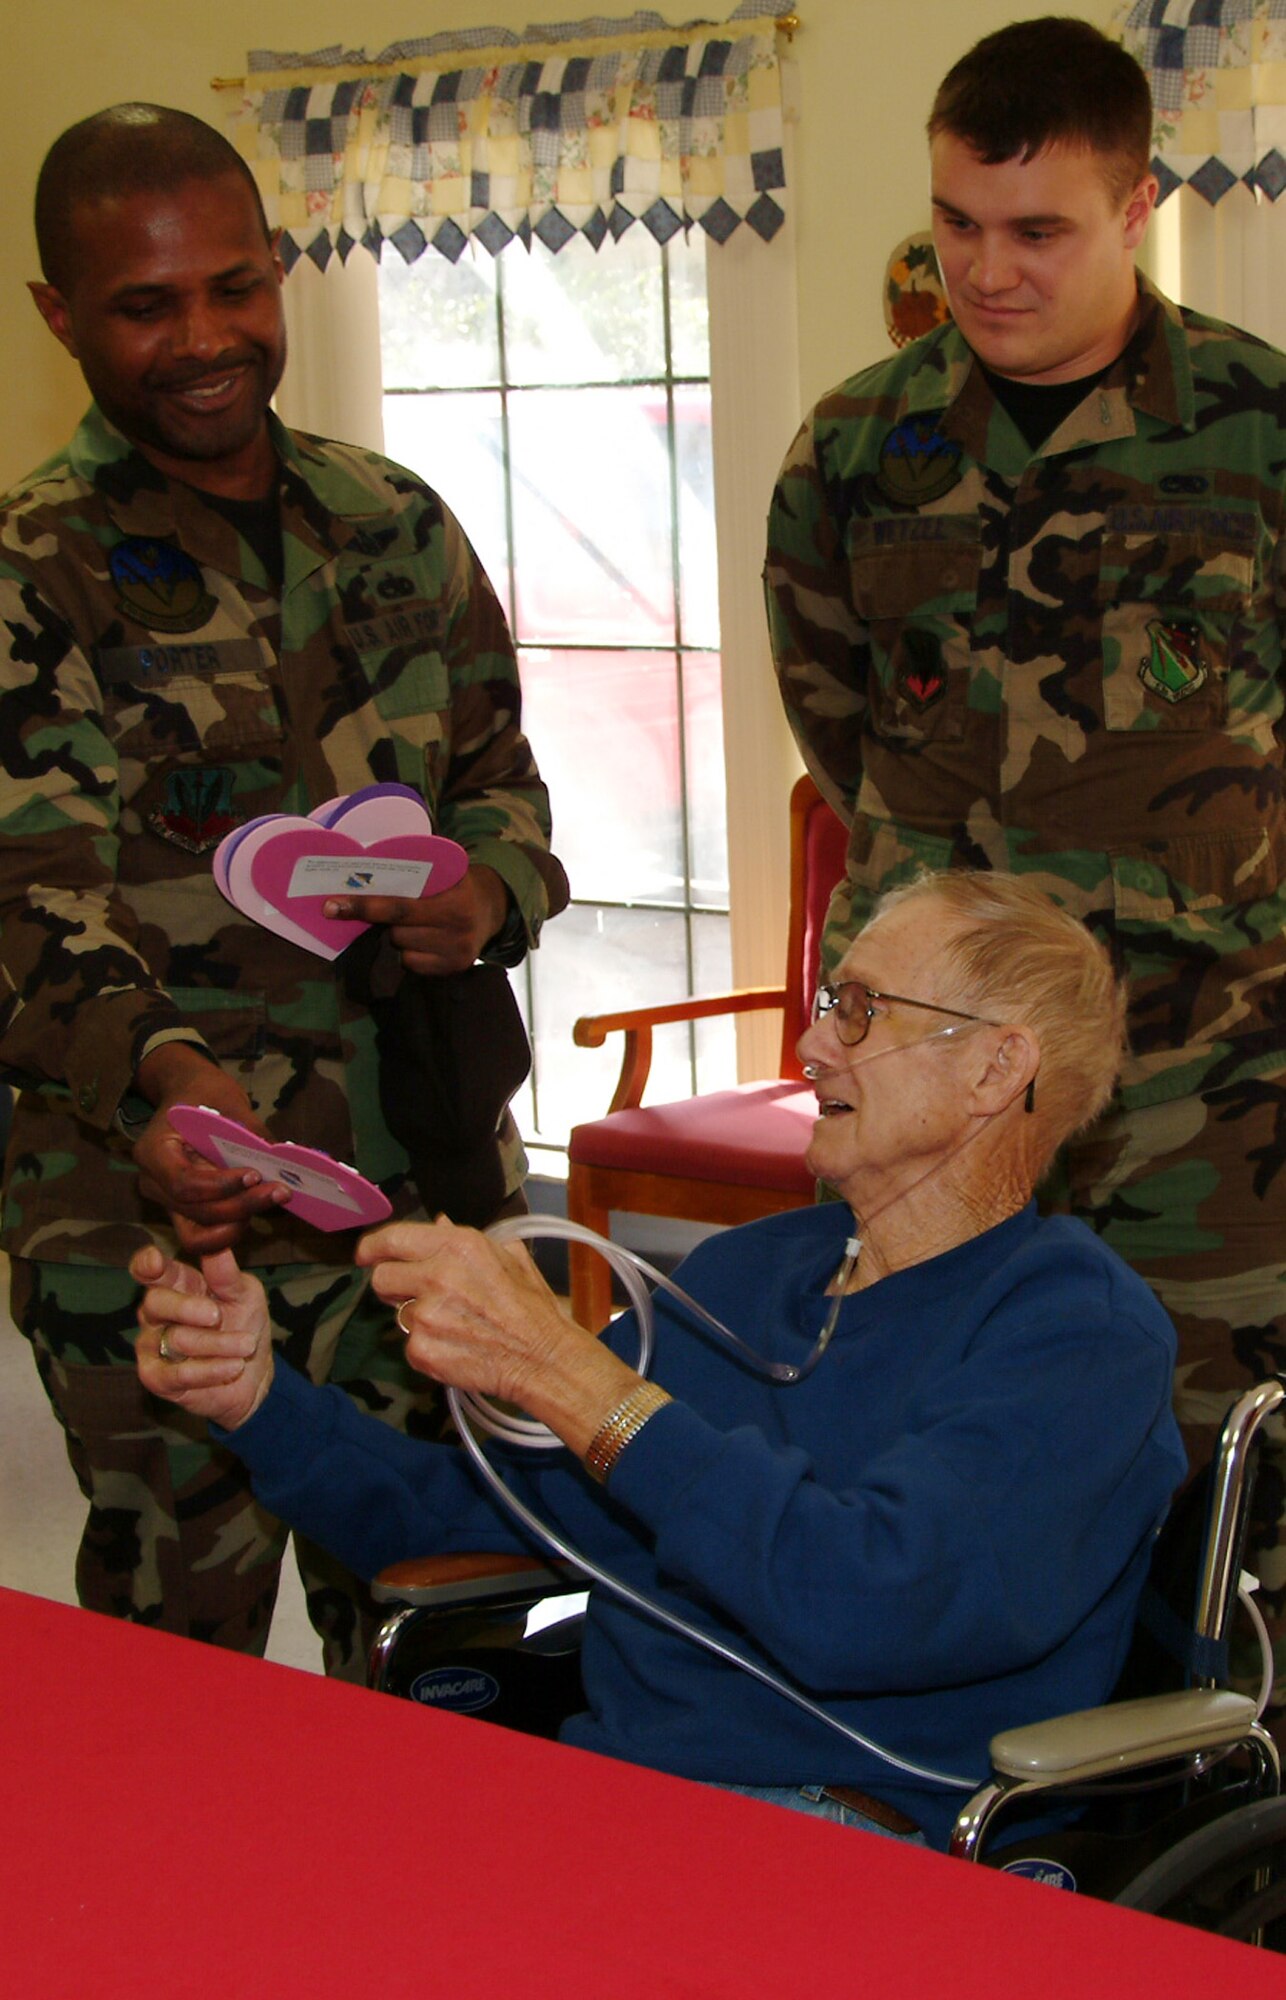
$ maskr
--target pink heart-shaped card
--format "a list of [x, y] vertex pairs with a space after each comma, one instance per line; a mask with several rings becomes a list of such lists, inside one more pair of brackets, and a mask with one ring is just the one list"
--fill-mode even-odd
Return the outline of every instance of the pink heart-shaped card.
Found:
[[235, 836], [229, 836], [230, 846], [222, 868], [217, 866], [220, 851], [216, 851], [216, 881], [229, 901], [254, 921], [307, 950], [315, 951], [319, 948], [313, 933], [281, 911], [272, 909], [255, 893], [250, 871], [255, 852], [274, 837], [278, 828], [286, 825], [296, 830], [302, 822], [292, 815], [271, 815], [250, 823]]
[[317, 954], [333, 960], [368, 926], [362, 922], [326, 918], [323, 905], [330, 897], [362, 894], [421, 898], [451, 889], [468, 870], [468, 856], [458, 844], [433, 833], [422, 800], [406, 786], [373, 786], [331, 803], [336, 816], [332, 825], [318, 815], [266, 815], [231, 833], [215, 852], [214, 876], [224, 896], [252, 920]]
[[267, 1141], [232, 1119], [206, 1106], [176, 1105], [167, 1113], [170, 1124], [188, 1146], [208, 1160], [230, 1169], [254, 1169], [267, 1181], [280, 1181], [293, 1190], [285, 1207], [304, 1221], [328, 1232], [368, 1226], [389, 1216], [392, 1206], [381, 1191], [353, 1169], [320, 1151], [291, 1142]]
[[[346, 819], [345, 833], [358, 840], [385, 838], [393, 834], [432, 832], [432, 823], [421, 795], [411, 787], [397, 783], [379, 783], [322, 802], [306, 816], [310, 821], [327, 827]], [[228, 870], [232, 852], [248, 837], [270, 822], [289, 817], [281, 812], [259, 816], [234, 829], [220, 841], [213, 857], [213, 871], [218, 888], [231, 901]]]
[[283, 818], [285, 814], [269, 814], [249, 821], [236, 828], [222, 839], [215, 850], [212, 864], [215, 881], [222, 894], [231, 901], [228, 870], [232, 853], [242, 840], [271, 821]]
[[229, 879], [237, 905], [265, 926], [297, 937], [302, 930], [314, 952], [332, 959], [369, 926], [361, 922], [326, 918], [323, 905], [330, 897], [354, 895], [400, 896], [415, 899], [444, 891], [463, 877], [469, 861], [459, 844], [428, 833], [397, 835], [367, 843], [354, 838], [338, 828], [289, 819], [270, 825], [265, 840], [245, 843], [231, 857]]

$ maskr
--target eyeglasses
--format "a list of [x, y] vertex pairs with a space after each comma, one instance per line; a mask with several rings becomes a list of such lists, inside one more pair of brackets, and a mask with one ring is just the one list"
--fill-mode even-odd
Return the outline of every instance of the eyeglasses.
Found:
[[[814, 1000], [812, 1017], [814, 1022], [833, 1012], [838, 1038], [843, 1046], [854, 1047], [864, 1041], [875, 1013], [874, 1001], [947, 1015], [958, 1021], [997, 1026], [1001, 1024], [980, 1016], [933, 1003], [928, 1003], [871, 989], [862, 982], [846, 981], [837, 986], [824, 982], [818, 986]], [[946, 1035], [954, 1031], [949, 1028], [938, 1032]]]
[[[826, 982], [819, 984], [814, 997], [812, 1016], [814, 1023], [827, 1014], [834, 1014], [837, 1036], [843, 1046], [855, 1047], [866, 1039], [871, 1021], [875, 1015], [874, 1001], [948, 1015], [953, 1021], [999, 1026], [993, 1019], [872, 989], [861, 982], [848, 981], [836, 986]], [[1024, 1113], [1034, 1113], [1035, 1076], [1028, 1081], [1023, 1103]], [[925, 1039], [947, 1036], [958, 1031], [949, 1025]]]

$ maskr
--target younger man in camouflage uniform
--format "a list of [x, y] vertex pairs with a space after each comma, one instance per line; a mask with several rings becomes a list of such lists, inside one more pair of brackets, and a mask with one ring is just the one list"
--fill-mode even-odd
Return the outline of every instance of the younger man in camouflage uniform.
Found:
[[[930, 119], [935, 245], [955, 321], [847, 382], [817, 405], [789, 451], [772, 507], [766, 580], [774, 650], [785, 705], [810, 770], [852, 829], [847, 875], [828, 913], [836, 950], [860, 928], [876, 895], [921, 864], [985, 866], [1029, 874], [1109, 940], [1132, 981], [1131, 1053], [1113, 1109], [1069, 1155], [1057, 1200], [1087, 1218], [1155, 1287], [1181, 1335], [1176, 1401], [1194, 1463], [1205, 1457], [1230, 1396], [1286, 1363], [1286, 823], [1283, 807], [1283, 612], [1286, 607], [1286, 358], [1257, 340], [1165, 301], [1133, 268], [1154, 199], [1147, 81], [1130, 57], [1083, 21], [1047, 19], [1015, 24], [983, 40], [943, 81]], [[1260, 1573], [1280, 1630], [1286, 1606], [1282, 1457], [1270, 1455], [1261, 1484]]]
[[[280, 272], [251, 176], [223, 138], [196, 119], [154, 106], [119, 106], [70, 129], [49, 153], [37, 193], [37, 232], [47, 281], [31, 288], [50, 329], [79, 361], [96, 402], [69, 446], [28, 479], [0, 516], [0, 1061], [21, 1086], [7, 1164], [1, 1240], [12, 1258], [14, 1317], [32, 1343], [91, 1511], [78, 1562], [78, 1593], [91, 1607], [254, 1652], [265, 1644], [285, 1531], [256, 1505], [234, 1459], [207, 1443], [204, 1425], [139, 1394], [132, 1360], [136, 1297], [128, 1257], [150, 1239], [200, 1253], [233, 1241], [269, 1285], [282, 1350], [314, 1379], [333, 1378], [393, 1422], [435, 1425], [437, 1412], [352, 1265], [353, 1236], [306, 1229], [279, 1205], [287, 1190], [202, 1163], [180, 1144], [165, 1115], [175, 1102], [205, 1102], [271, 1136], [320, 1147], [382, 1185], [398, 1213], [421, 1212], [405, 1152], [382, 1116], [375, 1021], [344, 970], [240, 916], [218, 894], [210, 854], [226, 831], [264, 813], [306, 814], [327, 798], [382, 780], [412, 785], [471, 861], [459, 887], [424, 901], [356, 897], [345, 912], [379, 925], [384, 985], [463, 970], [480, 955], [513, 964], [567, 899], [563, 872], [548, 851], [548, 800], [522, 731], [515, 657], [501, 610], [456, 521], [419, 479], [369, 452], [287, 432], [267, 410], [285, 361]], [[361, 1595], [335, 1566], [301, 1550], [311, 1609], [335, 1671], [362, 1673]], [[491, 1139], [497, 1202], [519, 1190], [523, 1155], [508, 1115]]]

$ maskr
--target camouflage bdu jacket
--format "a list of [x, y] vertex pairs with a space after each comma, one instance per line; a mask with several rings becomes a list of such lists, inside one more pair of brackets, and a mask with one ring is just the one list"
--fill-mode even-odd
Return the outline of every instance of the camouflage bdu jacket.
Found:
[[996, 399], [958, 331], [949, 325], [847, 382], [818, 405], [796, 438], [779, 479], [770, 518], [766, 588], [775, 659], [789, 719], [815, 781], [852, 827], [847, 876], [828, 913], [827, 962], [832, 965], [880, 892], [923, 865], [990, 867], [1032, 877], [1110, 941], [1133, 982], [1131, 1049], [1121, 1098], [1135, 1107], [1282, 1064], [1286, 1025], [1283, 752], [1286, 460], [1286, 357], [1254, 339], [1173, 305], [1144, 284], [1138, 330], [1114, 367], [1034, 454]]
[[[161, 1039], [196, 1041], [239, 1079], [276, 1136], [321, 1147], [382, 1184], [400, 1211], [414, 1205], [405, 1156], [380, 1119], [373, 1026], [331, 963], [244, 919], [222, 899], [211, 874], [212, 849], [233, 826], [267, 812], [300, 813], [373, 781], [402, 781], [422, 791], [437, 826], [504, 878], [516, 906], [517, 956], [566, 898], [565, 877], [548, 850], [548, 800], [523, 733], [515, 657], [501, 609], [457, 523], [421, 480], [372, 453], [273, 428], [282, 467], [283, 582], [280, 592], [230, 522], [187, 487], [169, 483], [93, 409], [71, 443], [5, 502], [0, 522], [0, 1064], [23, 1088], [16, 1106], [0, 1239], [10, 1252], [47, 1261], [122, 1264], [165, 1218], [140, 1200], [127, 1132], [151, 1110], [130, 1088], [138, 1060]], [[255, 1264], [349, 1261], [352, 1241], [305, 1230], [279, 1210], [243, 1248]], [[522, 1152], [511, 1126], [505, 1141], [509, 1186], [521, 1178]]]

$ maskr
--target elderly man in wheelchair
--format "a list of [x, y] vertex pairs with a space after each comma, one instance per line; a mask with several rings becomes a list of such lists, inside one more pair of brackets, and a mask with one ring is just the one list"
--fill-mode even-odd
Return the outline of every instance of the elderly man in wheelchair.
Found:
[[598, 1337], [574, 1324], [521, 1247], [441, 1223], [388, 1225], [363, 1239], [356, 1254], [400, 1322], [414, 1364], [456, 1391], [527, 1411], [550, 1450], [491, 1443], [489, 1480], [465, 1451], [408, 1439], [273, 1360], [261, 1290], [225, 1250], [195, 1269], [142, 1250], [139, 1367], [148, 1389], [208, 1418], [248, 1465], [262, 1501], [367, 1577], [423, 1550], [533, 1551], [541, 1522], [593, 1577], [582, 1662], [584, 1706], [560, 1731], [565, 1742], [943, 1849], [962, 1805], [986, 1778], [995, 1733], [1106, 1702], [1122, 1668], [1156, 1532], [1186, 1468], [1170, 1406], [1175, 1337], [1151, 1290], [1078, 1221], [1038, 1215], [1032, 1191], [1063, 1139], [1091, 1119], [1110, 1095], [1122, 1051], [1124, 999], [1104, 949], [1079, 923], [1021, 880], [963, 873], [922, 879], [884, 898], [819, 1000], [800, 1049], [819, 1101], [810, 1168], [843, 1198], [709, 1237], [655, 1301], [650, 1351], [630, 1310]]

